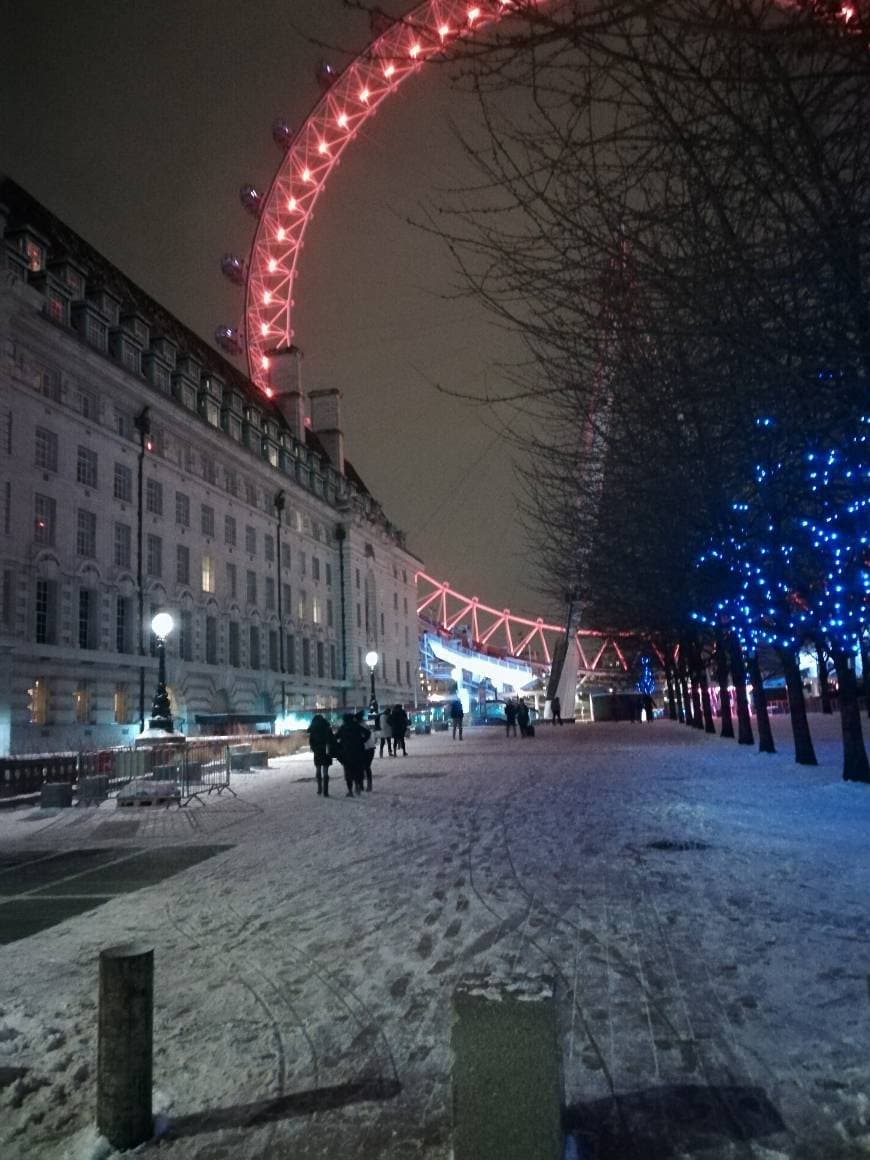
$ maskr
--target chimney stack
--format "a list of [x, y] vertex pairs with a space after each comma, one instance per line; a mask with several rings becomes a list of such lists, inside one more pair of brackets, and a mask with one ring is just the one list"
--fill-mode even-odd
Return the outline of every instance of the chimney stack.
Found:
[[304, 444], [305, 438], [305, 399], [302, 381], [302, 351], [296, 346], [271, 352], [270, 380], [273, 391], [273, 400], [281, 412], [297, 440]]
[[340, 474], [344, 475], [344, 438], [341, 426], [341, 392], [335, 388], [311, 392], [309, 398], [310, 406], [311, 428], [323, 446], [333, 466]]

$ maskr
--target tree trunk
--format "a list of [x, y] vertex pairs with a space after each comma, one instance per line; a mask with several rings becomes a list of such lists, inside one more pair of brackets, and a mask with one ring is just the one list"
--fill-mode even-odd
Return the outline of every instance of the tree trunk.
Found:
[[734, 732], [729, 690], [729, 674], [728, 657], [724, 634], [719, 630], [716, 637], [716, 679], [719, 687], [721, 727], [720, 736], [727, 738], [734, 738]]
[[763, 678], [757, 650], [749, 659], [749, 670], [754, 692], [755, 705], [759, 739], [759, 752], [766, 753], [775, 753], [776, 751], [768, 713], [767, 699], [763, 684]]
[[843, 780], [870, 782], [870, 768], [862, 731], [856, 676], [853, 665], [853, 655], [837, 647], [832, 647], [831, 652], [837, 674], [839, 689], [839, 706], [843, 743]]
[[683, 719], [686, 725], [693, 726], [692, 707], [688, 692], [687, 669], [685, 651], [682, 645], [679, 647], [678, 670], [680, 694], [683, 707]]
[[667, 692], [668, 708], [669, 718], [674, 721], [678, 719], [675, 693], [674, 690], [674, 675], [672, 666], [666, 660], [664, 668]]
[[738, 723], [738, 743], [745, 745], [754, 745], [754, 740], [749, 710], [746, 686], [746, 673], [744, 661], [740, 644], [732, 634], [729, 641], [729, 647], [731, 666], [735, 687], [736, 707]]
[[690, 691], [692, 714], [692, 726], [701, 731], [704, 727], [700, 695], [700, 668], [696, 649], [694, 641], [685, 641], [681, 646], [681, 653], [685, 653], [691, 686]]
[[814, 638], [814, 643], [817, 655], [821, 703], [821, 710], [823, 714], [831, 715], [833, 711], [827, 665], [824, 648], [824, 638], [820, 635]]
[[870, 643], [862, 637], [860, 644], [860, 648], [862, 660], [862, 674], [863, 692], [865, 700], [865, 707], [868, 717], [870, 717]]
[[700, 647], [696, 645], [696, 655], [700, 685], [700, 689], [703, 718], [705, 732], [712, 734], [716, 732], [713, 716], [707, 670], [702, 657]]
[[804, 694], [797, 657], [793, 650], [779, 648], [777, 651], [783, 665], [788, 695], [790, 715], [795, 747], [795, 759], [798, 764], [817, 765], [817, 760], [815, 754], [807, 718]]

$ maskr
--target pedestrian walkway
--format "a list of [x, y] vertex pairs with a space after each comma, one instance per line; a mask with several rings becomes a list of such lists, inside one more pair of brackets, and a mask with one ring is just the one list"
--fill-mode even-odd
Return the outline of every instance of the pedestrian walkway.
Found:
[[[814, 718], [820, 767], [796, 767], [786, 751], [771, 757], [667, 722], [539, 728], [534, 739], [506, 739], [500, 729], [468, 729], [461, 747], [444, 734], [409, 738], [407, 758], [375, 760], [374, 791], [359, 798], [318, 798], [309, 756], [234, 782], [240, 797], [163, 812], [64, 811], [63, 816], [14, 811], [0, 815], [0, 844], [6, 856], [144, 849], [153, 867], [194, 847], [213, 849], [204, 860], [0, 949], [0, 1155], [20, 1160], [93, 1156], [96, 972], [100, 948], [136, 939], [156, 947], [155, 1101], [169, 1134], [158, 1153], [173, 1160], [265, 1160], [350, 1155], [381, 1160], [448, 1160], [451, 1154], [451, 1013], [456, 988], [485, 976], [497, 990], [519, 979], [552, 981], [564, 1087], [565, 1123], [580, 1154], [602, 1160], [808, 1159], [859, 1155], [870, 1146], [870, 1054], [866, 1051], [870, 801], [867, 787], [841, 782], [832, 722]], [[122, 838], [113, 827], [133, 819], [139, 824]]]

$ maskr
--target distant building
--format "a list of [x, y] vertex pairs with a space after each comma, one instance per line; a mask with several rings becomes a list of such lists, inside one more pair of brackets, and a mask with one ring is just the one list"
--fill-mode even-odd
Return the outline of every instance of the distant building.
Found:
[[410, 701], [418, 678], [415, 572], [419, 564], [345, 456], [338, 391], [302, 392], [299, 352], [276, 356], [275, 395], [268, 400], [236, 369], [12, 181], [0, 179], [0, 753], [92, 748], [133, 741], [140, 727], [141, 688], [148, 717], [157, 676], [149, 623], [156, 610], [169, 610], [177, 625], [167, 643], [168, 685], [177, 722], [188, 734], [285, 724], [281, 712], [365, 703], [370, 680], [363, 656], [372, 648], [382, 656], [375, 676], [382, 699]]

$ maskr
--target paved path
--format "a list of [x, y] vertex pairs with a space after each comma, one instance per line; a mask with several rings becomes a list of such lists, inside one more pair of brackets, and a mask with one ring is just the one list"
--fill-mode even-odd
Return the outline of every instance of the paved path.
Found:
[[379, 760], [372, 795], [347, 800], [338, 776], [328, 802], [316, 796], [307, 757], [236, 781], [239, 797], [167, 812], [137, 811], [134, 834], [129, 811], [0, 814], [2, 851], [232, 846], [161, 882], [0, 949], [0, 1154], [6, 1160], [90, 1155], [97, 955], [102, 946], [144, 936], [157, 948], [156, 1101], [173, 1123], [174, 1138], [160, 1143], [160, 1155], [187, 1160], [307, 1160], [314, 1157], [447, 1160], [450, 1155], [450, 999], [456, 982], [476, 976], [553, 979], [557, 992], [568, 1122], [585, 1156], [606, 1160], [749, 1157], [761, 1160], [847, 1160], [870, 1150], [870, 855], [870, 788], [841, 783], [830, 723], [815, 719], [823, 762], [817, 770], [795, 767], [786, 751], [771, 758], [669, 723], [542, 728], [534, 740], [505, 740], [497, 730], [469, 730], [461, 744], [441, 735], [409, 740], [409, 757]]

